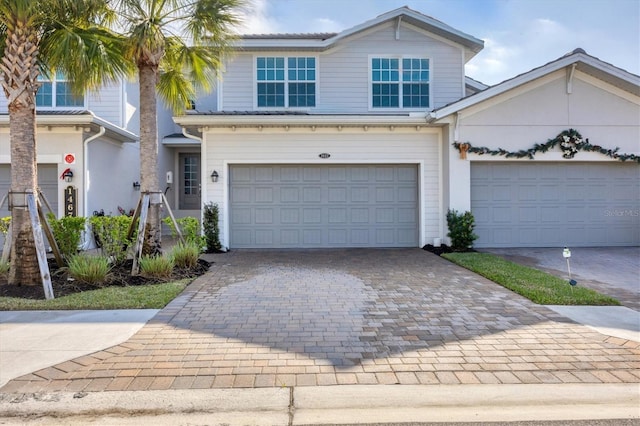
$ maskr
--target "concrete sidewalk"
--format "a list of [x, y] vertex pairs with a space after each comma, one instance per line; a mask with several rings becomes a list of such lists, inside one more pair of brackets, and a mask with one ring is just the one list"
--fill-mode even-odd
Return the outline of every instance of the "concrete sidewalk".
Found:
[[560, 384], [556, 385], [467, 385], [347, 386], [245, 389], [176, 390], [134, 392], [63, 393], [20, 395], [0, 395], [0, 424], [52, 424], [79, 425], [90, 424], [113, 425], [165, 425], [188, 424], [265, 425], [362, 424], [432, 422], [507, 422], [580, 420], [587, 419], [636, 419], [640, 417], [640, 401], [637, 384]]
[[144, 310], [59, 311], [0, 311], [0, 387], [13, 378], [65, 361], [102, 350], [122, 343], [133, 335], [156, 314], [159, 310], [148, 309]]

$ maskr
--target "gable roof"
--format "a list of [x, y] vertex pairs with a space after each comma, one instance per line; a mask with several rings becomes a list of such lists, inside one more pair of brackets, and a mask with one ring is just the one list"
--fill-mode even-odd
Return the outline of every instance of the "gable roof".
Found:
[[485, 89], [472, 95], [437, 109], [430, 113], [431, 121], [437, 120], [523, 85], [556, 71], [572, 66], [578, 70], [635, 95], [640, 97], [640, 76], [631, 73], [588, 54], [580, 47], [573, 51], [549, 63]]
[[269, 50], [300, 49], [314, 51], [321, 51], [329, 49], [342, 40], [388, 21], [405, 22], [416, 27], [460, 44], [465, 48], [465, 56], [467, 61], [483, 49], [484, 45], [483, 41], [456, 29], [436, 19], [413, 10], [405, 6], [385, 13], [363, 23], [338, 33], [298, 34], [261, 34], [245, 35], [240, 38], [239, 47], [248, 50]]

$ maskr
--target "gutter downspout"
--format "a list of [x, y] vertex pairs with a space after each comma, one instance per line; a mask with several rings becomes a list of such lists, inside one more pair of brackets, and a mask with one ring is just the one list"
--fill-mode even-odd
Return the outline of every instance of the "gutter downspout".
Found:
[[[87, 190], [89, 162], [88, 157], [88, 144], [93, 141], [103, 136], [106, 132], [105, 126], [100, 126], [99, 132], [94, 135], [87, 138], [83, 143], [83, 161], [84, 165], [83, 170], [83, 197], [84, 201], [83, 206], [84, 212], [84, 216], [88, 218], [89, 217], [88, 208], [88, 190]], [[87, 250], [90, 242], [89, 233], [85, 231], [85, 238], [82, 245], [84, 250]]]

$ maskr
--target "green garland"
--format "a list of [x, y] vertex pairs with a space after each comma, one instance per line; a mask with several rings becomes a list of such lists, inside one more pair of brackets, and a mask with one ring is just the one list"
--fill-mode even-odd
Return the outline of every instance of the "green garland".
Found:
[[551, 149], [559, 145], [563, 152], [563, 157], [569, 159], [573, 158], [578, 151], [595, 152], [599, 153], [620, 161], [634, 161], [640, 163], [640, 156], [633, 154], [618, 154], [619, 148], [611, 149], [607, 149], [600, 146], [590, 144], [589, 139], [583, 139], [579, 132], [573, 129], [562, 131], [559, 135], [543, 144], [535, 144], [533, 147], [526, 150], [510, 151], [500, 148], [495, 150], [485, 147], [475, 147], [468, 143], [464, 143], [454, 142], [453, 145], [456, 149], [461, 150], [461, 145], [466, 145], [468, 152], [480, 155], [489, 154], [493, 156], [498, 155], [508, 158], [526, 158], [533, 159], [535, 155], [539, 152], [545, 153]]

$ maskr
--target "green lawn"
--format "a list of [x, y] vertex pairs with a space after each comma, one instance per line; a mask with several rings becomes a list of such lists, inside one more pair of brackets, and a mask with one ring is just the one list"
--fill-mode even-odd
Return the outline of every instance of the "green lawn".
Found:
[[177, 296], [193, 280], [185, 279], [180, 281], [158, 284], [121, 287], [110, 287], [78, 293], [49, 300], [35, 300], [19, 298], [0, 297], [0, 310], [93, 310], [116, 309], [161, 309]]
[[569, 285], [568, 281], [533, 268], [520, 265], [488, 253], [468, 252], [466, 253], [450, 253], [441, 255], [446, 259], [487, 278], [529, 299], [535, 303], [549, 305], [621, 305], [616, 299], [601, 294], [595, 291], [578, 285], [573, 287]]

